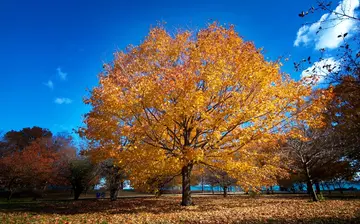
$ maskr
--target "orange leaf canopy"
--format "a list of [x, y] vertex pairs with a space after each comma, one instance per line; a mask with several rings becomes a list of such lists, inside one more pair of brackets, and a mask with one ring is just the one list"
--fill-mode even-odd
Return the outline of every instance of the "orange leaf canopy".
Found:
[[93, 89], [90, 98], [84, 101], [92, 106], [92, 111], [85, 118], [86, 127], [81, 130], [84, 135], [95, 142], [98, 147], [93, 154], [100, 158], [109, 157], [118, 158], [119, 163], [127, 168], [134, 184], [143, 184], [150, 176], [178, 174], [186, 164], [203, 164], [219, 167], [241, 177], [242, 183], [246, 185], [258, 185], [266, 181], [280, 170], [275, 166], [279, 159], [275, 156], [264, 156], [270, 150], [253, 150], [261, 144], [274, 145], [274, 141], [284, 132], [282, 128], [300, 114], [305, 119], [312, 116], [309, 112], [309, 106], [300, 111], [299, 104], [304, 104], [311, 91], [311, 87], [292, 80], [286, 75], [280, 72], [280, 64], [276, 62], [268, 62], [252, 42], [246, 42], [236, 33], [233, 26], [224, 27], [214, 23], [196, 33], [185, 31], [172, 35], [162, 27], [153, 28], [140, 46], [131, 46], [124, 52], [117, 52], [113, 63], [105, 65], [105, 70], [100, 76], [99, 86]]

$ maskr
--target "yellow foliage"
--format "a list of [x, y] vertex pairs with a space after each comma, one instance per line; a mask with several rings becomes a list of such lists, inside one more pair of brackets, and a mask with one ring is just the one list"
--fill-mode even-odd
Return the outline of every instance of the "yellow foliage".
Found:
[[[224, 27], [214, 23], [196, 33], [185, 31], [172, 36], [162, 27], [152, 28], [142, 44], [130, 47], [126, 51], [117, 53], [113, 63], [105, 66], [105, 71], [100, 76], [99, 86], [93, 89], [90, 98], [84, 101], [92, 106], [91, 112], [85, 116], [86, 127], [81, 131], [85, 136], [102, 146], [102, 156], [115, 156], [125, 164], [130, 174], [132, 183], [139, 186], [154, 177], [177, 175], [184, 166], [200, 164], [212, 165], [231, 172], [245, 186], [257, 186], [272, 182], [281, 171], [277, 166], [278, 159], [275, 155], [276, 147], [264, 151], [273, 140], [278, 138], [288, 130], [294, 120], [299, 119], [314, 126], [321, 124], [321, 119], [312, 119], [322, 108], [319, 100], [310, 101], [311, 86], [291, 80], [288, 76], [280, 72], [280, 63], [266, 61], [260, 51], [253, 43], [244, 41], [235, 31], [234, 26]], [[106, 155], [103, 151], [116, 150], [120, 153]]]

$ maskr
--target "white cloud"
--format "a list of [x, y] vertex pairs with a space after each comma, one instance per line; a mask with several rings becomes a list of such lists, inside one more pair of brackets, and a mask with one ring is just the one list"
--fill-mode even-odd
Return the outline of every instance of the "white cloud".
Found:
[[50, 79], [48, 82], [44, 83], [43, 84], [52, 90], [54, 87], [54, 85], [52, 81]]
[[[338, 36], [346, 33], [350, 34], [355, 31], [356, 21], [353, 19], [338, 19], [339, 15], [335, 14], [334, 12], [344, 14], [351, 16], [356, 16], [355, 10], [360, 6], [359, 0], [342, 0], [339, 4], [332, 14], [327, 13], [322, 15], [318, 22], [311, 25], [305, 25], [300, 28], [297, 33], [297, 37], [294, 42], [294, 46], [300, 46], [301, 44], [308, 45], [314, 43], [316, 49], [326, 48], [331, 49], [337, 48], [340, 44], [342, 42], [342, 38], [338, 38]], [[317, 34], [316, 33], [321, 26], [321, 31]]]
[[66, 80], [67, 78], [67, 76], [68, 74], [62, 71], [60, 67], [57, 68], [57, 73], [61, 80]]
[[74, 128], [71, 126], [60, 124], [54, 124], [53, 126], [54, 128], [59, 130], [63, 132], [66, 131], [70, 131]]
[[61, 104], [59, 105], [64, 104], [68, 104], [72, 103], [72, 100], [68, 98], [57, 98], [53, 101], [57, 104]]
[[316, 62], [301, 73], [301, 77], [305, 83], [311, 84], [318, 84], [322, 82], [326, 76], [333, 72], [335, 72], [339, 71], [340, 63], [340, 62], [335, 60], [333, 57], [329, 57], [317, 62]]

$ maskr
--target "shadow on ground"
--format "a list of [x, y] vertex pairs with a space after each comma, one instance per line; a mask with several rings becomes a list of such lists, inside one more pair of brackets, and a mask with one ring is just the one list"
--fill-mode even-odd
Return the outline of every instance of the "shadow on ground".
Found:
[[[172, 213], [181, 211], [185, 208], [180, 205], [181, 197], [162, 197], [158, 198], [151, 197], [147, 198], [120, 198], [116, 201], [111, 201], [107, 199], [82, 199], [77, 201], [69, 200], [43, 201], [21, 202], [13, 202], [0, 204], [0, 212], [28, 212], [42, 214], [56, 214], [67, 215], [88, 213], [105, 212], [105, 211], [110, 214], [131, 214], [145, 212], [156, 214], [167, 213]], [[210, 199], [222, 199], [222, 196], [214, 196], [210, 197], [194, 198], [195, 206], [194, 205], [191, 210], [197, 212], [206, 211], [210, 209], [213, 211], [222, 206], [221, 203], [216, 203], [216, 207], [207, 200]], [[230, 199], [224, 204], [227, 208], [242, 207], [237, 203], [231, 203]], [[261, 206], [261, 203], [253, 203], [251, 207]], [[198, 202], [200, 205], [196, 206]], [[243, 206], [249, 206], [244, 204]]]
[[[231, 196], [225, 199], [220, 196], [194, 197], [194, 201], [196, 205], [189, 208], [185, 208], [179, 205], [182, 197], [176, 196], [168, 196], [157, 198], [121, 198], [114, 202], [108, 200], [84, 199], [76, 201], [69, 200], [57, 201], [42, 201], [23, 203], [16, 202], [7, 204], [0, 204], [0, 213], [6, 214], [17, 213], [29, 213], [32, 215], [40, 215], [44, 214], [55, 215], [72, 215], [89, 213], [106, 213], [106, 215], [131, 215], [135, 216], [143, 214], [164, 215], [182, 214], [187, 212], [191, 213], [204, 214], [210, 211], [216, 213], [216, 211], [222, 212], [227, 211], [236, 211], [228, 214], [236, 216], [231, 218], [232, 223], [315, 223], [360, 223], [360, 210], [356, 207], [351, 210], [356, 214], [348, 215], [333, 216], [329, 213], [328, 217], [323, 215], [320, 217], [308, 216], [305, 211], [304, 216], [284, 216], [277, 214], [271, 214], [265, 217], [262, 213], [266, 213], [269, 207], [281, 209], [287, 209], [298, 205], [299, 204], [304, 207], [313, 207], [309, 211], [318, 207], [322, 207], [328, 203], [338, 203], [339, 200], [329, 201], [324, 204], [319, 203], [317, 204], [307, 202], [304, 197], [291, 197], [284, 198], [266, 197], [253, 198], [242, 196]], [[255, 215], [245, 216], [236, 212], [241, 212], [248, 209], [261, 215]], [[354, 203], [359, 204], [358, 200], [351, 201], [344, 200], [340, 203]], [[190, 220], [185, 223], [194, 223]], [[343, 204], [345, 210], [347, 204]], [[251, 215], [251, 212], [246, 213]]]

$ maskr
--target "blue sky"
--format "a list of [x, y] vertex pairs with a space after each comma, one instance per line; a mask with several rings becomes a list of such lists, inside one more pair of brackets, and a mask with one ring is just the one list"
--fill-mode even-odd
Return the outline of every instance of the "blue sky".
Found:
[[[257, 47], [264, 47], [267, 57], [275, 59], [279, 56], [292, 56], [289, 62], [282, 69], [298, 80], [300, 73], [295, 73], [291, 62], [316, 53], [322, 38], [314, 37], [312, 29], [317, 27], [306, 26], [299, 30], [306, 21], [317, 22], [322, 14], [304, 19], [298, 18], [298, 13], [314, 4], [315, 0], [233, 1], [135, 1], [97, 1], [93, 0], [83, 1], [69, 0], [37, 1], [0, 0], [0, 66], [1, 70], [0, 93], [0, 130], [7, 131], [35, 125], [48, 128], [54, 132], [67, 131], [82, 125], [82, 115], [89, 110], [82, 102], [83, 97], [87, 95], [86, 89], [97, 85], [97, 74], [101, 71], [103, 62], [110, 62], [114, 52], [125, 48], [129, 44], [138, 45], [146, 35], [151, 25], [156, 25], [158, 21], [166, 21], [168, 29], [183, 28], [198, 29], [204, 27], [208, 22], [216, 20], [223, 24], [234, 24], [238, 32], [247, 40], [254, 41]], [[333, 42], [324, 47], [335, 49], [337, 44]], [[356, 5], [359, 0], [343, 0]], [[298, 36], [297, 46], [293, 46]], [[351, 29], [351, 25], [343, 29]]]

